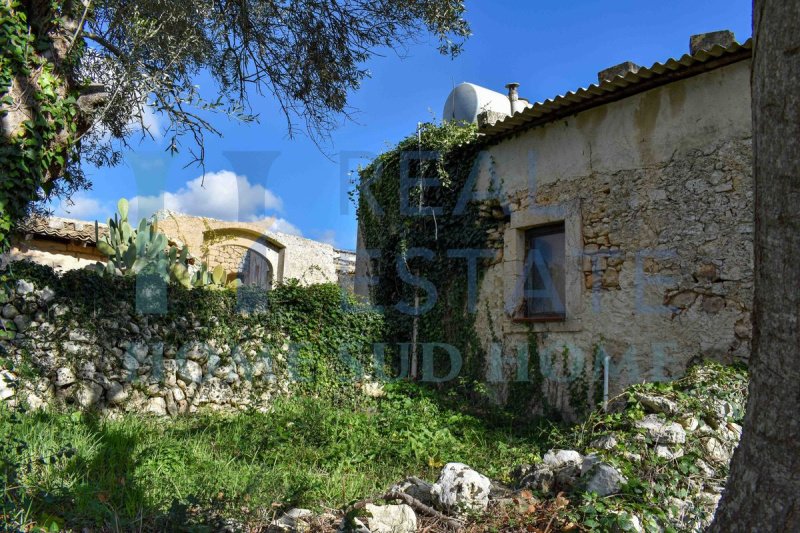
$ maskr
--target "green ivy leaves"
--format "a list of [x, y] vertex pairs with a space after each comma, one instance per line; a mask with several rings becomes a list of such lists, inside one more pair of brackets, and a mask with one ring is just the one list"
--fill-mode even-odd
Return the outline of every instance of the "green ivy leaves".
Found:
[[[18, 9], [18, 1], [0, 3], [0, 119], [6, 118], [9, 109], [16, 105], [12, 89], [34, 100], [30, 108], [31, 115], [12, 132], [5, 132], [0, 149], [0, 252], [10, 246], [9, 236], [14, 223], [27, 215], [33, 202], [52, 193], [54, 186], [53, 181], [45, 179], [52, 168], [67, 174], [69, 154], [75, 142], [77, 108], [75, 94], [59, 95], [65, 85], [52, 65], [35, 51], [47, 48], [48, 42], [37, 42], [32, 35], [24, 12]], [[15, 80], [25, 80], [31, 87], [14, 87]]]

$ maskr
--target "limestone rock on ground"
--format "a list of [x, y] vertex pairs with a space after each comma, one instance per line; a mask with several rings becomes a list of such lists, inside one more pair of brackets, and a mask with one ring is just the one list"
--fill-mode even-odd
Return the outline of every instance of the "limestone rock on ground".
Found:
[[433, 484], [414, 476], [411, 476], [391, 487], [390, 492], [398, 492], [406, 494], [426, 505], [431, 506], [435, 505], [432, 492], [433, 488]]
[[674, 401], [660, 396], [642, 393], [636, 393], [635, 398], [643, 405], [645, 409], [652, 413], [661, 414], [672, 416], [679, 414], [678, 404]]
[[25, 280], [18, 280], [16, 286], [16, 291], [17, 295], [25, 295], [34, 291], [36, 289], [32, 283]]
[[585, 480], [584, 488], [586, 492], [592, 492], [602, 497], [618, 493], [627, 480], [615, 467], [607, 463], [599, 462], [590, 468], [583, 477]]
[[618, 443], [616, 438], [612, 435], [604, 435], [592, 441], [589, 446], [592, 448], [602, 450], [611, 450], [615, 448]]
[[668, 460], [674, 460], [681, 457], [685, 454], [682, 449], [678, 449], [673, 451], [670, 447], [663, 445], [657, 445], [654, 450], [657, 457]]
[[295, 508], [290, 510], [278, 519], [273, 521], [267, 528], [267, 533], [304, 533], [310, 531], [310, 521], [313, 515], [311, 510], [299, 508]]
[[345, 527], [344, 519], [340, 524], [338, 529], [338, 533], [372, 533], [360, 519], [357, 518], [353, 520], [353, 523], [349, 529]]
[[543, 463], [538, 465], [526, 465], [530, 468], [526, 468], [517, 479], [518, 479], [517, 487], [521, 489], [526, 488], [543, 493], [550, 493], [554, 487], [555, 478], [553, 470], [548, 466]]
[[364, 520], [371, 533], [415, 533], [417, 529], [417, 519], [416, 515], [411, 507], [405, 504], [397, 505], [386, 505], [380, 506], [371, 504], [367, 504], [365, 508], [367, 516]]
[[3, 369], [0, 373], [0, 401], [9, 399], [15, 395], [15, 391], [16, 377], [11, 373]]
[[557, 491], [570, 490], [579, 476], [583, 459], [582, 455], [576, 451], [572, 450], [550, 450], [543, 456], [543, 464], [550, 468], [553, 472], [554, 476], [554, 485], [553, 489]]
[[572, 450], [550, 450], [543, 457], [543, 462], [554, 470], [569, 466], [580, 466], [583, 458], [579, 452]]
[[614, 514], [620, 515], [622, 522], [626, 525], [622, 526], [616, 526], [610, 531], [613, 533], [645, 533], [645, 529], [642, 525], [641, 520], [635, 515], [625, 512], [614, 512]]
[[648, 440], [656, 444], [683, 444], [686, 440], [686, 433], [683, 427], [679, 423], [665, 421], [657, 415], [652, 414], [646, 416], [641, 420], [635, 422], [634, 427], [645, 430], [645, 435]]
[[484, 511], [488, 505], [491, 488], [491, 481], [485, 476], [477, 472], [468, 466], [461, 463], [448, 463], [443, 468], [436, 482], [432, 488], [432, 494], [435, 502], [444, 509], [457, 516], [469, 511]]

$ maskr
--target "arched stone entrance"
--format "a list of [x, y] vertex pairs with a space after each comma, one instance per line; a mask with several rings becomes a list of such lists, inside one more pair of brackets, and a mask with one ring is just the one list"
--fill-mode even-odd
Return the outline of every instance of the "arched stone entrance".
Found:
[[236, 278], [240, 279], [244, 285], [262, 287], [266, 289], [272, 288], [275, 283], [281, 283], [282, 275], [284, 248], [281, 244], [266, 236], [253, 231], [226, 228], [218, 230], [204, 232], [204, 241], [206, 250], [205, 257], [210, 267], [220, 265], [228, 271], [229, 280]]

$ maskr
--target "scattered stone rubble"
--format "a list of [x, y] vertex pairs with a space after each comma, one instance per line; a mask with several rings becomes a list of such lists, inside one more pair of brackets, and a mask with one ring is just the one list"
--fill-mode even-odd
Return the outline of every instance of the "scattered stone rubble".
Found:
[[[550, 449], [539, 462], [517, 466], [509, 474], [514, 486], [508, 486], [488, 478], [463, 463], [449, 463], [443, 467], [437, 480], [433, 483], [414, 477], [407, 478], [389, 489], [389, 494], [400, 492], [410, 496], [419, 503], [464, 523], [471, 520], [480, 522], [482, 514], [498, 507], [516, 510], [523, 514], [531, 507], [535, 508], [547, 500], [556, 500], [562, 492], [577, 500], [576, 493], [591, 492], [610, 500], [622, 491], [629, 480], [622, 472], [643, 472], [659, 465], [677, 470], [677, 461], [690, 451], [699, 457], [695, 461], [696, 472], [688, 476], [690, 489], [684, 497], [677, 497], [678, 492], [664, 496], [663, 508], [670, 522], [658, 523], [659, 530], [702, 532], [710, 523], [721, 495], [729, 461], [741, 435], [741, 428], [736, 422], [744, 407], [744, 391], [734, 401], [712, 397], [719, 391], [709, 389], [683, 395], [695, 399], [698, 403], [687, 403], [654, 393], [633, 394], [633, 399], [647, 412], [643, 417], [613, 431], [592, 436], [586, 450]], [[407, 505], [370, 505], [366, 507], [372, 517], [358, 518], [356, 532], [411, 533], [419, 512]], [[608, 510], [624, 519], [627, 531], [645, 532], [645, 518], [627, 510]], [[272, 528], [282, 527], [295, 511], [273, 522]], [[705, 410], [687, 411], [687, 405], [709, 405]], [[270, 531], [307, 531], [297, 529], [270, 529]], [[703, 369], [695, 373], [702, 378]], [[346, 530], [341, 522], [338, 530]]]
[[[176, 416], [206, 406], [218, 409], [266, 408], [272, 395], [286, 392], [288, 383], [278, 378], [268, 362], [248, 357], [246, 351], [208, 343], [188, 343], [180, 347], [164, 339], [184, 337], [202, 325], [190, 316], [179, 318], [168, 328], [154, 326], [121, 303], [118, 316], [101, 318], [93, 329], [58, 320], [69, 317], [69, 309], [62, 303], [54, 304], [54, 293], [46, 287], [39, 290], [27, 281], [18, 281], [11, 294], [0, 291], [0, 355], [19, 364], [24, 352], [36, 375], [32, 376], [0, 368], [0, 401], [36, 409], [57, 401], [108, 412], [129, 411], [150, 413], [156, 416]], [[497, 505], [508, 505], [519, 491], [531, 491], [539, 498], [554, 498], [558, 493], [593, 492], [604, 498], [619, 493], [628, 481], [620, 468], [620, 461], [642, 465], [648, 461], [678, 461], [690, 447], [700, 452], [691, 481], [692, 492], [682, 498], [667, 496], [669, 525], [681, 531], [701, 531], [709, 524], [721, 496], [728, 464], [743, 430], [733, 419], [743, 411], [744, 395], [736, 402], [711, 397], [701, 399], [711, 407], [701, 412], [688, 412], [676, 400], [652, 393], [636, 393], [632, 396], [648, 414], [629, 425], [628, 431], [595, 435], [584, 452], [568, 449], [551, 449], [537, 463], [517, 466], [510, 474], [515, 487], [509, 488], [460, 463], [447, 463], [434, 484], [412, 476], [391, 487], [389, 492], [406, 494], [419, 504], [460, 521], [475, 517]], [[418, 529], [418, 511], [403, 502], [389, 505], [366, 504], [363, 515], [353, 522], [360, 533], [412, 533]], [[292, 509], [268, 525], [269, 533], [310, 532], [315, 515], [308, 509]], [[629, 516], [634, 531], [644, 531], [640, 517]], [[251, 332], [254, 337], [265, 332]]]

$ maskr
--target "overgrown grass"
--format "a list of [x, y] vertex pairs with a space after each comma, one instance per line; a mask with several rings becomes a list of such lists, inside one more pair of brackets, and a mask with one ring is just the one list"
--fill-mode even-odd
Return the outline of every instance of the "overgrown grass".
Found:
[[[430, 392], [407, 385], [395, 385], [384, 398], [336, 401], [316, 398], [281, 399], [270, 413], [208, 414], [168, 421], [132, 416], [114, 420], [81, 413], [48, 412], [13, 414], [4, 408], [0, 412], [0, 436], [8, 445], [1, 451], [6, 485], [3, 506], [6, 521], [17, 520], [61, 527], [97, 526], [123, 530], [140, 527], [171, 528], [191, 522], [193, 505], [204, 510], [194, 521], [213, 528], [213, 517], [238, 517], [250, 522], [267, 522], [273, 513], [289, 507], [338, 508], [355, 499], [377, 493], [410, 474], [433, 479], [444, 462], [462, 461], [490, 476], [503, 479], [513, 464], [532, 461], [539, 453], [536, 426], [517, 426], [501, 417], [477, 418], [445, 405]], [[25, 445], [17, 448], [14, 438]]]

